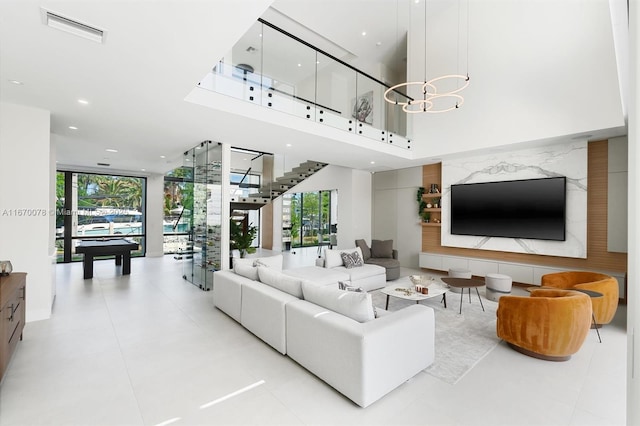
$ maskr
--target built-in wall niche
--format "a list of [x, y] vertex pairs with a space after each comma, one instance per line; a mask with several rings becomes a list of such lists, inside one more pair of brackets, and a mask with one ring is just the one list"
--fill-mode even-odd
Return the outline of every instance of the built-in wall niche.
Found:
[[[583, 141], [479, 156], [442, 162], [442, 221], [441, 246], [519, 253], [580, 258], [587, 258], [587, 165], [588, 161], [587, 142]], [[547, 178], [566, 176], [566, 241], [551, 241], [534, 239], [494, 237], [451, 234], [451, 185], [462, 184]]]

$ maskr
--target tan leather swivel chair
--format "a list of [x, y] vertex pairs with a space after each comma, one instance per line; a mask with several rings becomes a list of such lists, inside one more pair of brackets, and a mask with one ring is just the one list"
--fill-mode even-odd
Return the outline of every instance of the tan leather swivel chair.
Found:
[[531, 291], [530, 297], [505, 295], [500, 298], [498, 303], [496, 328], [498, 337], [509, 343], [512, 348], [524, 354], [537, 358], [554, 361], [566, 361], [580, 349], [590, 329], [592, 319], [590, 297], [585, 294], [570, 290], [550, 289], [536, 289]]
[[601, 293], [604, 297], [597, 297], [591, 299], [596, 324], [600, 325], [610, 323], [616, 312], [618, 304], [619, 294], [619, 289], [617, 280], [611, 276], [599, 273], [584, 271], [568, 271], [548, 274], [541, 276], [541, 285], [544, 287], [552, 287], [562, 289], [578, 289], [589, 290]]

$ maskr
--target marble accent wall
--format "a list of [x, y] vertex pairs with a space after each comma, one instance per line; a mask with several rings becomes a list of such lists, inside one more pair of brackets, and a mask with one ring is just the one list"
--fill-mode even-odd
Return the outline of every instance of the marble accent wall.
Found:
[[[441, 245], [443, 246], [533, 254], [580, 258], [587, 258], [587, 169], [588, 153], [586, 140], [568, 143], [534, 148], [445, 161], [442, 164], [442, 220]], [[452, 184], [460, 184], [567, 176], [566, 221], [566, 241], [552, 241], [528, 239], [474, 236], [452, 235], [450, 231], [450, 190]]]

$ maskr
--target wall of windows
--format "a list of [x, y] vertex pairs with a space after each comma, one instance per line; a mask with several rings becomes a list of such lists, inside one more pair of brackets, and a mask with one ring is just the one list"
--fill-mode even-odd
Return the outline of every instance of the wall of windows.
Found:
[[283, 218], [283, 226], [292, 228], [287, 233], [282, 235], [289, 240], [291, 248], [324, 245], [329, 245], [331, 242], [331, 235], [336, 233], [336, 222], [332, 215], [332, 191], [326, 191], [318, 191], [290, 194], [283, 204], [287, 205], [287, 209], [290, 214], [290, 219], [286, 222]]
[[145, 252], [145, 218], [146, 178], [85, 173], [66, 171], [58, 171], [56, 177], [56, 242], [58, 262], [68, 262], [82, 260], [82, 255], [75, 254], [75, 246], [79, 240], [110, 236], [115, 237], [126, 237], [138, 242], [140, 246], [139, 250], [132, 252], [132, 256], [143, 256]]

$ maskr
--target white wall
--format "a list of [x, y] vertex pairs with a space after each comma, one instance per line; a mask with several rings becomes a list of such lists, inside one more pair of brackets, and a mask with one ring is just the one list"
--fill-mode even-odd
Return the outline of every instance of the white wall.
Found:
[[640, 119], [638, 107], [638, 98], [640, 94], [640, 88], [638, 84], [638, 73], [640, 69], [640, 59], [638, 55], [638, 26], [640, 22], [640, 3], [635, 0], [629, 3], [630, 55], [630, 78], [631, 82], [630, 93], [629, 124], [629, 191], [628, 196], [629, 208], [628, 212], [629, 222], [628, 258], [627, 330], [628, 340], [627, 365], [627, 425], [640, 425], [640, 404], [637, 403], [640, 398], [640, 336], [635, 336], [636, 333], [640, 334], [640, 292], [638, 286], [638, 278], [640, 270], [640, 231], [637, 220], [640, 214], [640, 176], [637, 165], [640, 164], [640, 151], [638, 147], [638, 137], [640, 125]]
[[53, 295], [51, 270], [52, 235], [55, 231], [50, 215], [55, 215], [55, 204], [51, 205], [51, 185], [55, 185], [55, 181], [51, 183], [50, 132], [50, 113], [45, 110], [6, 103], [0, 103], [0, 156], [2, 163], [0, 170], [0, 180], [3, 184], [0, 200], [0, 258], [11, 260], [15, 272], [27, 272], [26, 313], [26, 322], [50, 318]]
[[627, 200], [628, 184], [628, 143], [627, 136], [614, 138], [609, 139], [608, 148], [608, 188], [607, 239], [607, 249], [611, 252], [627, 252], [627, 234], [628, 228], [627, 224], [628, 218], [627, 212], [628, 206]]
[[163, 225], [164, 215], [164, 176], [159, 174], [154, 174], [147, 177], [146, 200], [146, 255], [150, 257], [158, 257], [163, 256], [164, 252], [163, 244], [164, 240], [163, 235], [164, 229]]
[[[371, 236], [372, 180], [370, 172], [329, 165], [324, 168], [287, 192], [288, 193], [307, 192], [323, 190], [337, 190], [338, 198], [337, 208], [338, 212], [338, 231], [337, 236], [338, 248], [347, 248], [354, 247], [356, 239], [365, 239], [370, 241]], [[281, 212], [282, 203], [274, 204], [274, 229], [281, 229], [282, 210]], [[274, 240], [274, 248], [282, 247], [282, 242]], [[274, 239], [278, 233], [274, 232]]]
[[394, 239], [394, 248], [398, 250], [398, 254], [401, 265], [405, 267], [418, 268], [422, 241], [422, 231], [416, 198], [417, 189], [422, 185], [422, 167], [409, 168], [384, 172], [378, 172], [373, 175], [373, 227], [372, 238], [381, 240]]
[[[571, 134], [624, 126], [608, 1], [470, 1], [469, 6], [469, 32], [468, 67], [470, 86], [462, 92], [465, 102], [461, 108], [446, 114], [417, 114], [413, 116], [413, 150], [417, 156], [435, 157], [496, 146], [561, 137]], [[463, 43], [460, 54], [456, 57], [458, 36], [456, 6], [452, 6], [434, 19], [429, 19], [429, 32], [448, 34], [444, 39], [431, 37], [427, 40], [439, 40], [427, 46], [429, 78], [458, 72], [465, 74], [467, 70], [466, 43], [467, 30], [463, 20], [460, 36]], [[424, 79], [423, 15], [413, 12], [409, 50], [409, 82]], [[584, 88], [597, 85], [597, 103], [593, 99], [593, 92]], [[423, 10], [421, 2], [414, 6]], [[584, 42], [588, 32], [590, 42]]]

